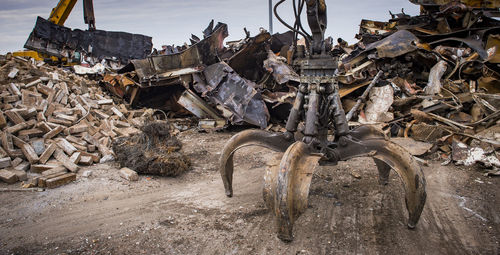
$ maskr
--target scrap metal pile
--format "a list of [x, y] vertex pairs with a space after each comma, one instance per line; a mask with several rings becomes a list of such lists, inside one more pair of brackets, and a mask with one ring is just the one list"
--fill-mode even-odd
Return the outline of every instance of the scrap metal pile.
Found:
[[[286, 117], [288, 109], [283, 110], [278, 106], [283, 103], [291, 103], [295, 94], [298, 75], [285, 64], [277, 60], [275, 54], [293, 44], [293, 33], [277, 34], [272, 36], [265, 31], [254, 37], [249, 36], [239, 41], [228, 43], [228, 47], [223, 47], [223, 39], [228, 36], [227, 25], [222, 23], [214, 25], [213, 20], [203, 32], [204, 40], [193, 35], [191, 39], [192, 45], [185, 50], [178, 53], [152, 56], [145, 59], [133, 60], [116, 74], [107, 74], [103, 80], [105, 85], [116, 95], [123, 98], [133, 106], [159, 108], [180, 115], [190, 112], [202, 119], [207, 126], [218, 127], [224, 126], [227, 118], [232, 124], [251, 124], [265, 129], [269, 123], [270, 116], [275, 116], [282, 120]], [[275, 73], [280, 79], [274, 80], [264, 67], [265, 60], [269, 70], [277, 68], [287, 74]]]
[[[403, 13], [394, 15], [388, 22], [382, 22], [363, 20], [357, 37], [361, 40], [354, 46], [339, 45], [336, 50], [341, 51], [344, 83], [354, 87], [370, 79], [379, 70], [384, 71], [384, 81], [371, 90], [365, 108], [358, 113], [358, 122], [363, 123], [385, 122], [388, 135], [394, 137], [410, 137], [416, 140], [434, 144], [432, 151], [440, 150], [440, 157], [462, 164], [469, 165], [479, 161], [488, 166], [500, 167], [496, 152], [500, 145], [499, 131], [500, 127], [500, 21], [492, 17], [499, 16], [498, 3], [495, 9], [480, 1], [483, 6], [473, 1], [454, 2], [450, 1], [442, 5], [434, 4], [440, 1], [411, 1], [421, 5], [421, 15], [412, 17]], [[344, 100], [345, 109], [349, 110], [354, 103], [355, 98]]]
[[[227, 24], [211, 22], [203, 32], [202, 39], [192, 34], [189, 45], [178, 47], [170, 46], [160, 53], [155, 52], [145, 59], [145, 48], [151, 48], [149, 37], [144, 37], [144, 46], [130, 48], [140, 55], [125, 54], [121, 62], [131, 61], [116, 73], [104, 68], [98, 72], [107, 72], [103, 76], [92, 74], [108, 90], [123, 101], [118, 105], [100, 90], [92, 80], [31, 60], [15, 57], [1, 60], [1, 101], [0, 122], [2, 146], [0, 150], [0, 164], [2, 180], [10, 182], [26, 178], [22, 171], [29, 168], [50, 175], [60, 184], [75, 177], [66, 171], [76, 172], [79, 165], [86, 165], [115, 156], [110, 148], [115, 137], [137, 135], [131, 140], [115, 140], [115, 146], [145, 146], [151, 150], [151, 141], [172, 141], [169, 135], [151, 137], [147, 131], [139, 135], [144, 120], [151, 116], [151, 110], [133, 110], [129, 108], [156, 108], [171, 117], [196, 115], [201, 128], [221, 128], [228, 125], [250, 125], [273, 131], [282, 131], [300, 84], [300, 61], [307, 53], [307, 42], [291, 31], [272, 35], [264, 30], [254, 37], [245, 29], [246, 38], [224, 44], [228, 31]], [[331, 37], [325, 41], [332, 59], [338, 59], [336, 76], [339, 82], [339, 94], [350, 125], [375, 124], [382, 128], [389, 137], [398, 137], [403, 148], [411, 139], [419, 141], [419, 149], [409, 150], [414, 156], [435, 155], [449, 162], [468, 165], [478, 162], [495, 169], [499, 166], [498, 151], [500, 141], [500, 21], [493, 16], [499, 16], [498, 3], [467, 1], [459, 2], [449, 1], [411, 0], [421, 6], [421, 14], [413, 17], [404, 13], [394, 14], [388, 22], [362, 20], [358, 36], [359, 42], [351, 46], [339, 38], [335, 46]], [[145, 162], [130, 162], [125, 150], [118, 156], [123, 166], [140, 165], [143, 173], [147, 173], [159, 163], [166, 168], [156, 174], [175, 176], [180, 173], [167, 169], [188, 169], [189, 161], [183, 156], [162, 159], [154, 152], [144, 156]], [[35, 28], [33, 36], [50, 36], [50, 29], [43, 33], [44, 22], [40, 21], [40, 29]], [[180, 148], [164, 145], [165, 150], [176, 155]], [[69, 30], [63, 46], [69, 42], [74, 31]], [[76, 68], [75, 72], [82, 75], [87, 72]], [[494, 170], [488, 174], [499, 174]]]
[[[391, 15], [391, 19], [386, 22], [362, 20], [358, 36], [359, 42], [351, 46], [339, 37], [337, 46], [332, 47], [330, 55], [339, 58], [338, 78], [343, 107], [351, 120], [350, 125], [381, 123], [387, 135], [394, 137], [410, 137], [416, 140], [434, 144], [432, 152], [440, 151], [440, 157], [458, 162], [471, 162], [480, 161], [490, 166], [500, 166], [499, 160], [487, 161], [488, 155], [494, 155], [500, 144], [499, 130], [500, 108], [500, 21], [494, 18], [499, 12], [493, 3], [411, 0], [416, 4], [421, 4], [421, 14], [413, 17], [404, 13]], [[245, 30], [247, 37], [241, 40], [226, 43], [227, 47], [223, 47], [223, 39], [228, 36], [227, 25], [222, 23], [214, 25], [213, 21], [203, 32], [203, 40], [192, 34], [191, 46], [168, 51], [145, 59], [133, 60], [117, 74], [109, 74], [104, 77], [103, 84], [116, 95], [135, 106], [143, 106], [163, 109], [175, 116], [185, 115], [189, 112], [197, 116], [201, 127], [222, 127], [228, 122], [232, 124], [250, 124], [265, 129], [279, 130], [286, 119], [291, 108], [300, 81], [298, 64], [294, 59], [303, 57], [305, 44], [303, 40], [297, 40], [292, 32], [272, 35], [264, 30], [254, 38]], [[463, 152], [481, 147], [481, 155], [476, 160], [466, 159], [473, 154]], [[365, 92], [365, 88], [372, 82], [379, 71], [383, 73]], [[326, 43], [332, 45], [332, 38], [327, 38]]]

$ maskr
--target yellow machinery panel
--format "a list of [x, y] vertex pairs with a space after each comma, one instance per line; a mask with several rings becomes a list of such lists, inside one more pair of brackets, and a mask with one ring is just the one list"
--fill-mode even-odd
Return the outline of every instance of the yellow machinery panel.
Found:
[[45, 59], [39, 54], [39, 53], [35, 51], [28, 50], [26, 51], [21, 51], [13, 52], [13, 56], [26, 57], [30, 57], [38, 61], [41, 61]]

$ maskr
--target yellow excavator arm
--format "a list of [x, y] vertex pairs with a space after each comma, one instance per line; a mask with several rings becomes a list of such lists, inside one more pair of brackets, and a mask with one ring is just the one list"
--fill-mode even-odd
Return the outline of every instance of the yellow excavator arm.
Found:
[[68, 17], [77, 1], [78, 0], [60, 0], [55, 8], [53, 8], [51, 12], [48, 20], [53, 23], [58, 25], [63, 26]]
[[[51, 12], [48, 20], [53, 23], [58, 25], [63, 26], [68, 17], [71, 12], [77, 1], [78, 0], [60, 0], [55, 8], [53, 8]], [[93, 6], [93, 0], [83, 0], [84, 18], [85, 24], [89, 24], [89, 30], [95, 30], [95, 20]]]
[[[48, 19], [48, 21], [58, 25], [63, 26], [72, 10], [78, 0], [60, 0], [55, 8], [53, 8]], [[28, 50], [23, 51], [18, 51], [13, 53], [14, 56], [27, 57], [33, 58], [38, 61], [43, 60], [49, 59], [54, 62], [67, 62], [67, 58], [59, 59], [53, 56], [48, 56], [36, 51]], [[93, 5], [93, 0], [83, 0], [84, 20], [85, 24], [88, 24], [90, 30], [95, 30], [95, 21]]]

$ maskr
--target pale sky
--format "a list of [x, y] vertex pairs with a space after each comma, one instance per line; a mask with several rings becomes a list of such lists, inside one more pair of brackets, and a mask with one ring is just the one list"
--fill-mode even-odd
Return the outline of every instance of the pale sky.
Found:
[[[94, 0], [94, 5], [96, 24], [97, 29], [112, 31], [122, 31], [147, 35], [153, 37], [153, 47], [160, 48], [164, 44], [173, 44], [180, 45], [189, 41], [191, 32], [201, 38], [201, 31], [207, 26], [211, 19], [228, 24], [229, 36], [226, 41], [244, 38], [244, 26], [250, 31], [252, 36], [257, 35], [260, 27], [268, 28], [268, 0], [184, 0], [180, 1], [168, 0]], [[390, 18], [389, 10], [398, 14], [404, 7], [405, 13], [416, 16], [419, 12], [419, 7], [406, 0], [326, 0], [328, 11], [328, 28], [325, 35], [335, 38], [341, 37], [351, 43], [355, 42], [354, 36], [358, 31], [361, 19], [366, 19], [386, 21]], [[52, 8], [57, 5], [58, 0], [0, 0], [0, 55], [12, 51], [21, 50], [36, 21], [36, 17], [40, 16], [47, 19]], [[80, 0], [75, 6], [67, 21], [65, 26], [72, 28], [86, 29], [83, 19], [82, 4]], [[291, 8], [292, 0], [288, 0], [280, 6], [279, 13], [288, 23], [293, 24], [292, 16], [293, 12]], [[285, 28], [274, 18], [274, 32], [286, 32]], [[305, 16], [302, 23], [308, 29]]]

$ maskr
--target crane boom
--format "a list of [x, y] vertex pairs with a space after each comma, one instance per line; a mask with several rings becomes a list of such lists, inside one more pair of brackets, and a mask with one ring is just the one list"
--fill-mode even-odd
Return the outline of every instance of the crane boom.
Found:
[[58, 25], [63, 26], [68, 17], [77, 1], [78, 0], [60, 0], [55, 8], [53, 8], [51, 12], [48, 20], [53, 23]]
[[[77, 1], [78, 0], [60, 0], [55, 8], [53, 8], [51, 12], [48, 20], [53, 23], [58, 25], [63, 26]], [[83, 0], [84, 19], [85, 23], [89, 25], [89, 30], [95, 30], [95, 19], [93, 5], [93, 0]]]

